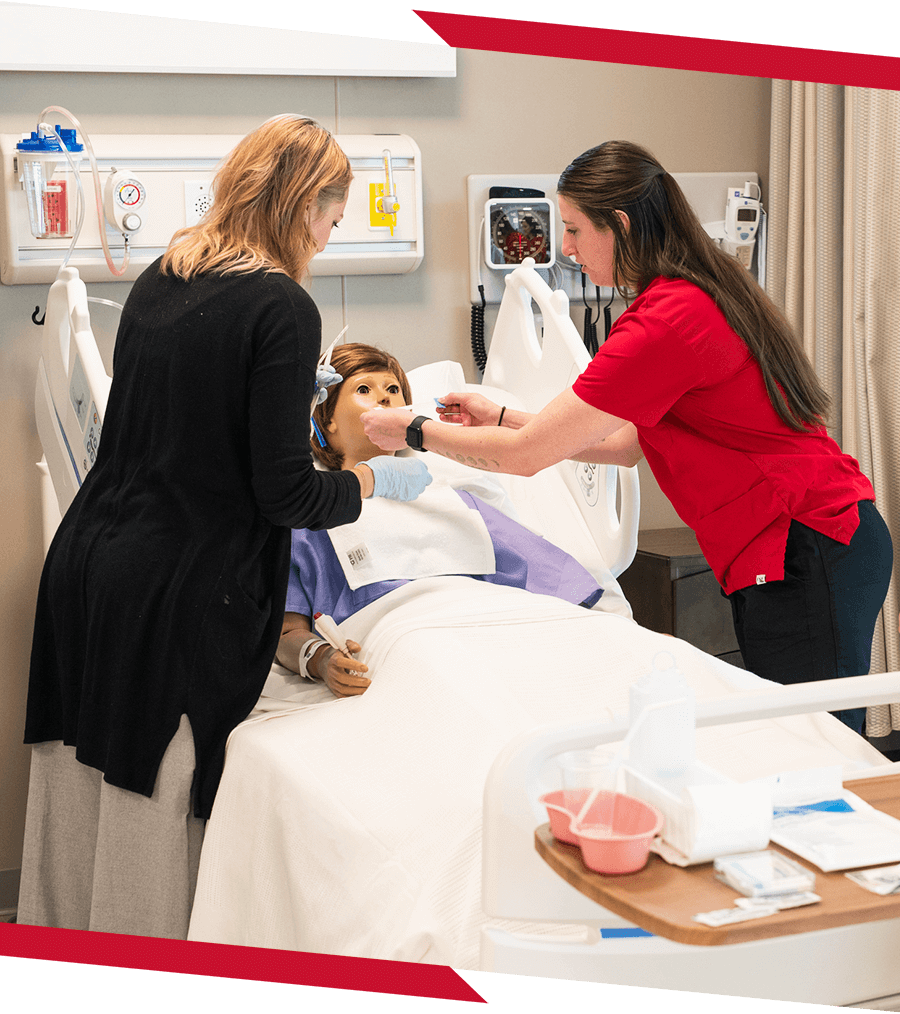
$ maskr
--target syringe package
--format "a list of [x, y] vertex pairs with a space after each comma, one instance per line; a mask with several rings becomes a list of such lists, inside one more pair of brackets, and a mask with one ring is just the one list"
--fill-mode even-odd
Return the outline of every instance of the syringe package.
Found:
[[761, 898], [801, 892], [812, 892], [815, 885], [815, 874], [774, 850], [760, 851], [721, 857], [713, 860], [717, 878], [745, 896], [751, 898]]

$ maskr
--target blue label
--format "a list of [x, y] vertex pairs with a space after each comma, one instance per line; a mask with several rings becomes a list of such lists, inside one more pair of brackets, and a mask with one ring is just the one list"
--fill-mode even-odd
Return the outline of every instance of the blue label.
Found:
[[787, 816], [802, 816], [809, 813], [816, 812], [854, 812], [853, 808], [845, 799], [836, 799], [793, 807], [775, 807], [772, 814], [776, 820]]
[[647, 937], [655, 935], [638, 927], [629, 927], [627, 928], [601, 928], [600, 931], [601, 938], [606, 939], [640, 937]]

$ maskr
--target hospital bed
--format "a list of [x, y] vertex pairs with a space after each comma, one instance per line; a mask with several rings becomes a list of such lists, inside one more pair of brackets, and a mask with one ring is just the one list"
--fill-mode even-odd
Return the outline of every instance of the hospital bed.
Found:
[[[735, 778], [749, 778], [793, 767], [840, 764], [846, 776], [881, 772], [882, 755], [822, 710], [832, 706], [826, 696], [812, 704], [815, 714], [794, 714], [784, 692], [685, 643], [638, 627], [615, 579], [634, 557], [639, 493], [634, 469], [599, 469], [588, 472], [567, 463], [530, 478], [500, 477], [520, 519], [577, 557], [605, 588], [594, 609], [460, 577], [434, 577], [397, 589], [341, 624], [343, 633], [361, 642], [375, 678], [366, 695], [337, 700], [320, 684], [306, 684], [275, 665], [255, 711], [230, 737], [223, 777], [206, 833], [190, 932], [191, 939], [413, 961], [707, 991], [756, 995], [746, 974], [733, 989], [730, 967], [690, 958], [658, 938], [626, 938], [604, 951], [592, 942], [600, 927], [622, 927], [624, 922], [583, 899], [532, 856], [533, 828], [546, 819], [535, 801], [551, 780], [548, 758], [557, 748], [621, 738], [629, 684], [648, 670], [657, 651], [667, 649], [690, 681], [699, 700], [698, 756]], [[483, 390], [511, 406], [537, 410], [575, 377], [587, 358], [568, 316], [567, 304], [526, 265], [510, 274], [492, 341]], [[423, 406], [464, 382], [459, 364], [436, 363], [411, 372], [415, 403]], [[50, 295], [66, 307], [61, 318], [83, 335], [83, 292], [69, 285]], [[880, 969], [887, 966], [891, 923], [871, 924], [881, 950], [856, 927]], [[784, 717], [748, 711], [761, 689], [786, 703]], [[852, 993], [856, 1000], [898, 991], [879, 970], [871, 992]], [[47, 357], [73, 347], [57, 340], [44, 343]], [[708, 727], [707, 717], [724, 713], [733, 725]], [[801, 965], [792, 941], [776, 952]], [[815, 941], [799, 954], [817, 965]], [[538, 306], [543, 327], [535, 330], [532, 302]]]

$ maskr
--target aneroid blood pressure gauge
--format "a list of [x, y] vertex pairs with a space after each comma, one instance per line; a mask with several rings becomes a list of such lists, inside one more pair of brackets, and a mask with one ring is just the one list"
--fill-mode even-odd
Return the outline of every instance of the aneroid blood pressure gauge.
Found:
[[110, 225], [127, 236], [131, 235], [143, 227], [143, 216], [139, 211], [145, 202], [146, 192], [144, 184], [128, 172], [114, 169], [106, 182], [104, 192], [104, 210]]
[[521, 264], [526, 257], [532, 257], [538, 267], [549, 267], [555, 262], [554, 219], [552, 206], [547, 199], [492, 198], [485, 205], [485, 243], [484, 256], [487, 266], [495, 270], [509, 269]]

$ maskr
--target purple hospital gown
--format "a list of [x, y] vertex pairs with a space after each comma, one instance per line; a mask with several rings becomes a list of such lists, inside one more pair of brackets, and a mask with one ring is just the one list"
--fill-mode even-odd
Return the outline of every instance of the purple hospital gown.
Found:
[[[493, 543], [497, 573], [486, 575], [471, 575], [473, 579], [527, 590], [535, 593], [555, 596], [571, 603], [591, 607], [599, 600], [603, 590], [589, 572], [570, 555], [506, 516], [500, 511], [465, 491], [456, 490], [470, 508], [480, 512]], [[292, 532], [291, 565], [286, 610], [310, 617], [319, 612], [331, 616], [339, 623], [395, 588], [407, 583], [406, 579], [383, 581], [364, 586], [354, 591], [350, 589], [327, 532], [298, 529]]]

